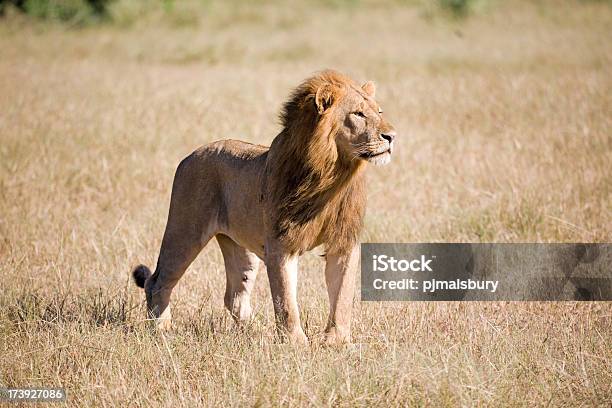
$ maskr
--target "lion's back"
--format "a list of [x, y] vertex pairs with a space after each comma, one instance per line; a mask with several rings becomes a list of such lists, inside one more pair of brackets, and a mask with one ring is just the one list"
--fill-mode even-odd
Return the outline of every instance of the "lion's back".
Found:
[[235, 162], [236, 165], [243, 165], [249, 162], [257, 159], [266, 154], [269, 149], [269, 147], [239, 140], [229, 139], [212, 142], [202, 146], [194, 151], [192, 155], [195, 159], [202, 160], [210, 160], [228, 162]]
[[256, 182], [264, 166], [269, 148], [264, 146], [237, 140], [228, 139], [213, 142], [200, 147], [182, 161], [177, 168], [177, 177], [191, 179], [195, 178], [199, 184], [205, 180], [221, 186], [229, 184], [250, 184]]

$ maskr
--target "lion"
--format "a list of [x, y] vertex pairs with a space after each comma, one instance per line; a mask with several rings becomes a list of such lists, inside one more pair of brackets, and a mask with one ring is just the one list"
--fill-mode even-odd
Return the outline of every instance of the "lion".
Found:
[[332, 70], [325, 70], [307, 79], [292, 92], [280, 115], [282, 130], [268, 147], [235, 140], [222, 140], [201, 147], [180, 162], [175, 174], [167, 223], [155, 272], [141, 264], [132, 271], [135, 283], [145, 290], [148, 312], [158, 327], [167, 328], [171, 318], [169, 302], [174, 287], [202, 248], [215, 236], [223, 255], [227, 280], [224, 303], [236, 322], [248, 321], [252, 312], [250, 296], [254, 286], [260, 261], [265, 261], [277, 326], [285, 338], [294, 343], [308, 343], [301, 325], [296, 297], [299, 255], [321, 245], [325, 247], [325, 278], [329, 299], [329, 315], [324, 337], [328, 343], [350, 342], [351, 317], [356, 270], [359, 256], [358, 237], [362, 227], [366, 203], [365, 169], [368, 163], [381, 166], [390, 162], [396, 132], [383, 116], [383, 112], [375, 99], [375, 85], [371, 80], [360, 86], [349, 77]]

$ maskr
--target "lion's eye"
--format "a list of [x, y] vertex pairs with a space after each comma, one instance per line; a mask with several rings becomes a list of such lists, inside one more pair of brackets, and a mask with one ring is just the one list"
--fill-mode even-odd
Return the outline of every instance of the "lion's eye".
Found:
[[366, 117], [366, 116], [363, 112], [359, 111], [355, 111], [357, 112], [352, 112], [352, 114], [360, 117], [365, 119]]

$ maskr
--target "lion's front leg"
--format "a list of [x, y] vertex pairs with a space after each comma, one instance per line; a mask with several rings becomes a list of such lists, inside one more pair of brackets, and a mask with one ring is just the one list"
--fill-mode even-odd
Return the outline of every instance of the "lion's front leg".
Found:
[[266, 266], [269, 279], [277, 326], [283, 334], [281, 335], [286, 335], [291, 343], [300, 344], [306, 344], [308, 341], [301, 326], [298, 306], [297, 303], [297, 286], [298, 256], [286, 254], [283, 251], [267, 245], [266, 252]]
[[359, 258], [359, 248], [356, 244], [348, 254], [339, 255], [335, 254], [326, 254], [326, 263], [325, 274], [330, 306], [330, 310], [326, 332], [326, 340], [327, 344], [350, 343], [351, 321], [356, 270]]

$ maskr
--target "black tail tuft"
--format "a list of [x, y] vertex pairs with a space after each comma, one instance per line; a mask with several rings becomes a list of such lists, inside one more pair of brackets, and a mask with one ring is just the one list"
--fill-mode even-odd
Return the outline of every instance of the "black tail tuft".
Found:
[[151, 271], [150, 270], [147, 266], [143, 265], [139, 265], [133, 270], [132, 274], [134, 281], [138, 287], [143, 288], [144, 288], [145, 282], [151, 275]]

